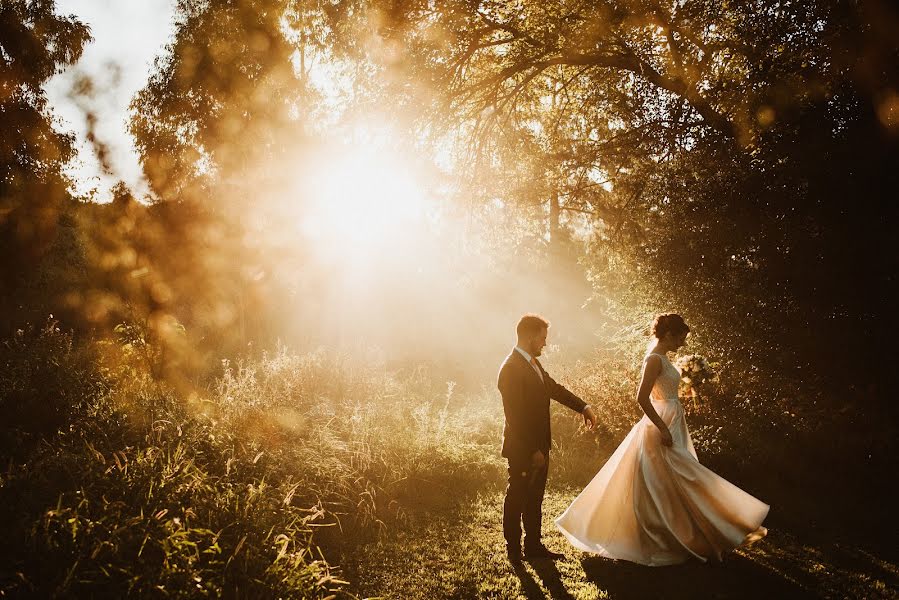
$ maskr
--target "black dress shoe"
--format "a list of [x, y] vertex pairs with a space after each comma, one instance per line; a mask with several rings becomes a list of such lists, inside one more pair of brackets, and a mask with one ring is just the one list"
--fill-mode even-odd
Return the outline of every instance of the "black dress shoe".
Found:
[[525, 558], [530, 559], [541, 559], [556, 560], [564, 558], [564, 554], [551, 551], [543, 545], [532, 548], [526, 548], [524, 554]]
[[520, 565], [522, 562], [522, 553], [520, 549], [516, 548], [507, 548], [507, 557], [509, 561], [512, 565]]

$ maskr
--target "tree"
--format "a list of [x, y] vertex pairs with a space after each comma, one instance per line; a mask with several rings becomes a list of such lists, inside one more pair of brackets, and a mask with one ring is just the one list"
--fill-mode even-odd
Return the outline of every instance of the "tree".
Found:
[[[851, 348], [849, 362], [867, 374], [882, 361], [872, 349], [871, 340], [885, 341], [880, 324], [897, 322], [892, 313], [895, 263], [882, 224], [894, 221], [897, 208], [888, 198], [895, 185], [897, 128], [889, 110], [897, 85], [897, 53], [885, 34], [897, 13], [883, 2], [729, 2], [683, 1], [668, 3], [559, 0], [552, 2], [445, 1], [400, 3], [374, 1], [363, 3], [379, 24], [375, 37], [383, 45], [401, 45], [409, 62], [400, 68], [385, 64], [409, 84], [416, 80], [438, 98], [428, 118], [434, 129], [464, 132], [472, 163], [489, 172], [511, 176], [477, 178], [494, 184], [480, 195], [534, 208], [534, 229], [552, 239], [566, 226], [588, 231], [585, 260], [600, 293], [616, 293], [603, 284], [610, 279], [627, 287], [646, 311], [677, 307], [699, 322], [718, 350], [748, 367], [763, 365], [795, 373], [837, 360], [839, 353]], [[828, 343], [831, 332], [840, 336], [841, 344]], [[808, 265], [820, 265], [825, 277]]]
[[166, 55], [157, 59], [153, 75], [132, 104], [133, 117], [131, 127], [146, 175], [158, 200], [185, 202], [196, 192], [207, 195], [201, 203], [210, 203], [206, 186], [227, 182], [234, 183], [271, 175], [272, 161], [278, 161], [306, 135], [304, 119], [314, 93], [304, 76], [309, 48], [321, 47], [321, 16], [313, 8], [292, 0], [218, 0], [211, 2], [180, 0], [176, 11], [180, 18], [174, 41], [167, 46]]
[[67, 190], [70, 182], [62, 170], [73, 155], [73, 135], [57, 132], [42, 85], [62, 68], [77, 61], [90, 37], [89, 28], [72, 17], [58, 16], [53, 0], [8, 0], [0, 4], [0, 120], [3, 124], [3, 134], [0, 138], [0, 284], [3, 290], [0, 300], [4, 328], [20, 317], [19, 307], [34, 303], [32, 307], [45, 306], [45, 299], [59, 288], [53, 281], [51, 289], [42, 289], [36, 297], [15, 297], [17, 289], [30, 287], [28, 278], [41, 277], [35, 270], [55, 240], [60, 217], [72, 202]]
[[306, 77], [311, 54], [322, 51], [327, 29], [319, 3], [290, 0], [180, 0], [176, 10], [178, 24], [174, 39], [157, 61], [148, 85], [133, 100], [131, 128], [147, 179], [158, 202], [151, 212], [157, 220], [156, 239], [144, 238], [155, 265], [171, 294], [166, 310], [172, 310], [209, 347], [221, 352], [267, 337], [277, 337], [278, 312], [272, 306], [273, 297], [283, 293], [271, 279], [274, 257], [281, 258], [285, 235], [296, 235], [296, 231], [284, 232], [286, 198], [295, 202], [296, 166], [309, 139], [316, 93]]

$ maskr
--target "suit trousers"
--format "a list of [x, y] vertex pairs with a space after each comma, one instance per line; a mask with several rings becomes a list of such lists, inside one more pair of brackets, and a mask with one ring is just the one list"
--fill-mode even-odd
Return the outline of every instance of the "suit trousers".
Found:
[[509, 459], [508, 480], [503, 508], [503, 531], [507, 547], [514, 550], [521, 549], [522, 522], [524, 526], [525, 540], [525, 550], [541, 545], [542, 513], [542, 505], [548, 473], [548, 453], [545, 453], [546, 461], [543, 467], [532, 467], [529, 459], [525, 461]]

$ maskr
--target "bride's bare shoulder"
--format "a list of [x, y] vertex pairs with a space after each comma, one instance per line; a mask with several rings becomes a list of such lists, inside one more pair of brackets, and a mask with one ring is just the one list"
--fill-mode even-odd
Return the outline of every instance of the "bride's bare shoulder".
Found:
[[661, 368], [662, 364], [662, 356], [657, 353], [651, 352], [644, 355], [643, 362], [644, 366], [655, 370]]

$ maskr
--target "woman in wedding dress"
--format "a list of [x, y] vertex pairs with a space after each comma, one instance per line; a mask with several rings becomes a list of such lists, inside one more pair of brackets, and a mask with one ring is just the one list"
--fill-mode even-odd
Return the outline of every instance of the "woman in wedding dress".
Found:
[[637, 399], [645, 414], [633, 428], [594, 478], [556, 521], [556, 525], [575, 547], [601, 556], [654, 566], [682, 563], [692, 557], [719, 562], [726, 551], [764, 536], [767, 532], [761, 525], [770, 507], [699, 464], [686, 424], [683, 407], [678, 399], [679, 370], [666, 357], [685, 343], [689, 328], [678, 314], [665, 314], [657, 317], [653, 325], [654, 344], [645, 358]]

